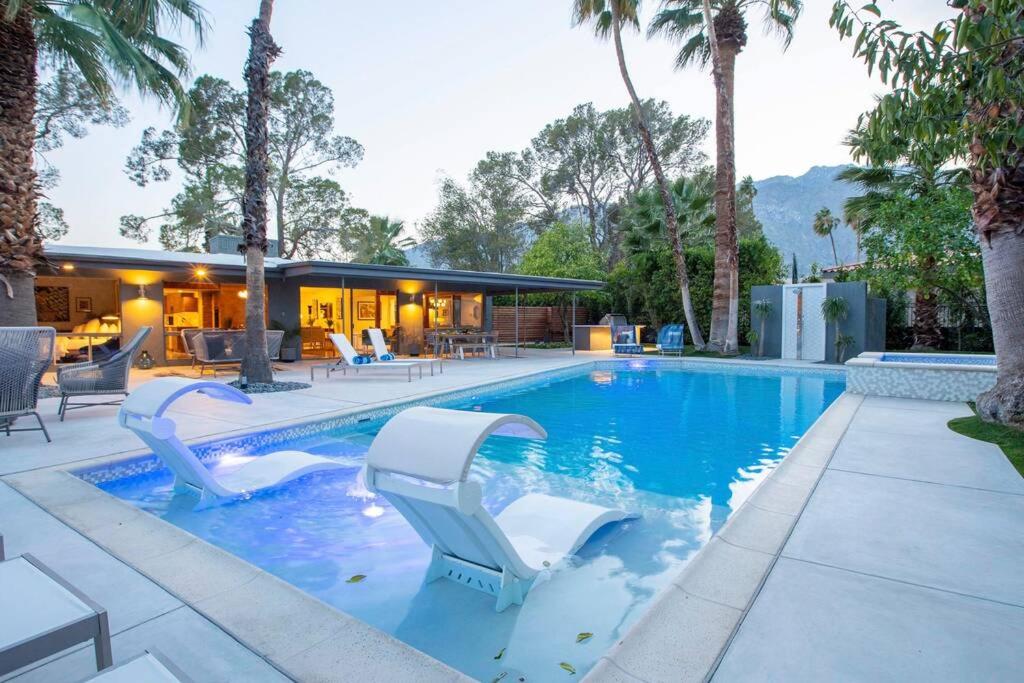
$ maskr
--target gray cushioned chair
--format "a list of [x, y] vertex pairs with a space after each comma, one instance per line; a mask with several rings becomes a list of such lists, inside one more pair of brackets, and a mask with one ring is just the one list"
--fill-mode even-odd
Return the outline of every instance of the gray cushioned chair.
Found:
[[[153, 328], [147, 326], [141, 328], [132, 340], [123, 348], [108, 358], [99, 361], [78, 363], [57, 367], [57, 380], [61, 395], [58, 413], [62, 422], [68, 410], [101, 405], [118, 405], [128, 393], [128, 382], [131, 368], [134, 357]], [[71, 398], [89, 396], [110, 396], [119, 395], [117, 399], [108, 401], [73, 403]]]
[[[56, 333], [53, 327], [2, 327], [0, 331], [0, 431], [4, 431], [8, 436], [14, 431], [42, 431], [47, 441], [51, 440], [45, 427], [36, 409], [41, 378], [53, 360]], [[28, 428], [12, 428], [18, 417], [34, 415], [39, 426]]]

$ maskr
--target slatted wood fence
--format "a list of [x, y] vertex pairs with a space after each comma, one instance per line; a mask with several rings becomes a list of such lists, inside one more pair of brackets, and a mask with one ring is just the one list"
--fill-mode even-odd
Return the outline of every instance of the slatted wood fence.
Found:
[[[558, 307], [546, 306], [524, 306], [519, 308], [519, 338], [521, 342], [554, 342], [565, 341], [562, 318]], [[493, 324], [500, 343], [508, 343], [515, 341], [515, 306], [496, 306], [493, 310]], [[588, 310], [578, 306], [576, 310], [576, 324], [584, 324], [588, 322]], [[565, 314], [571, 317], [571, 309]]]

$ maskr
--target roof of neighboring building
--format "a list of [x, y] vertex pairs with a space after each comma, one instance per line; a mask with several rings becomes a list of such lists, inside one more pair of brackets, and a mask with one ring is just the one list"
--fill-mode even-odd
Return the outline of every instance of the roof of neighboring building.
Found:
[[[298, 261], [267, 256], [265, 263], [266, 274], [283, 278], [311, 276], [346, 277], [385, 280], [413, 280], [484, 286], [493, 291], [511, 291], [516, 288], [528, 290], [595, 290], [603, 288], [605, 283], [600, 281], [469, 271], [322, 261]], [[116, 248], [64, 245], [55, 243], [46, 245], [47, 255], [54, 261], [67, 261], [96, 268], [117, 269], [143, 269], [173, 271], [196, 266], [207, 266], [213, 274], [241, 274], [246, 267], [242, 254], [219, 254], [172, 252], [131, 248]]]
[[863, 266], [864, 262], [856, 262], [858, 263], [845, 264], [829, 267], [822, 268], [821, 273], [829, 273], [846, 272], [854, 270]]

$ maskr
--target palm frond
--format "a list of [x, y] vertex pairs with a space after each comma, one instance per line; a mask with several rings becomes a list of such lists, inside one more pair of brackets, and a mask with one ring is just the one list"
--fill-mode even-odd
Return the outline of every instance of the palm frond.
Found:
[[[208, 25], [205, 11], [193, 0], [33, 0], [39, 50], [43, 61], [76, 68], [94, 91], [106, 100], [115, 86], [137, 89], [143, 96], [153, 96], [162, 103], [175, 107], [183, 117], [189, 113], [189, 100], [179, 80], [189, 74], [189, 51], [164, 35], [167, 28], [179, 29], [187, 23], [199, 43], [203, 41]], [[26, 5], [26, 0], [7, 0], [6, 11]]]
[[657, 13], [648, 28], [647, 34], [649, 38], [661, 34], [672, 40], [684, 42], [675, 59], [676, 68], [682, 69], [694, 63], [704, 69], [711, 61], [711, 47], [705, 26], [703, 13], [695, 3], [685, 1], [671, 8], [667, 6]]
[[793, 38], [795, 23], [803, 9], [803, 3], [799, 0], [766, 0], [766, 8], [763, 20], [765, 33], [775, 35], [782, 39], [784, 49], [788, 48]]

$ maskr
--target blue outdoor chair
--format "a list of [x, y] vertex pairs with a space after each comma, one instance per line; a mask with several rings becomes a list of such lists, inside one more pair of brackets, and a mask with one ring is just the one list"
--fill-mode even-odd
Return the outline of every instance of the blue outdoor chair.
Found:
[[671, 353], [682, 355], [684, 348], [684, 324], [669, 324], [662, 327], [659, 332], [657, 340], [657, 348], [661, 354]]
[[615, 355], [642, 355], [644, 351], [643, 347], [638, 342], [636, 334], [636, 326], [632, 325], [617, 325], [612, 327], [612, 337], [613, 341], [612, 348]]

